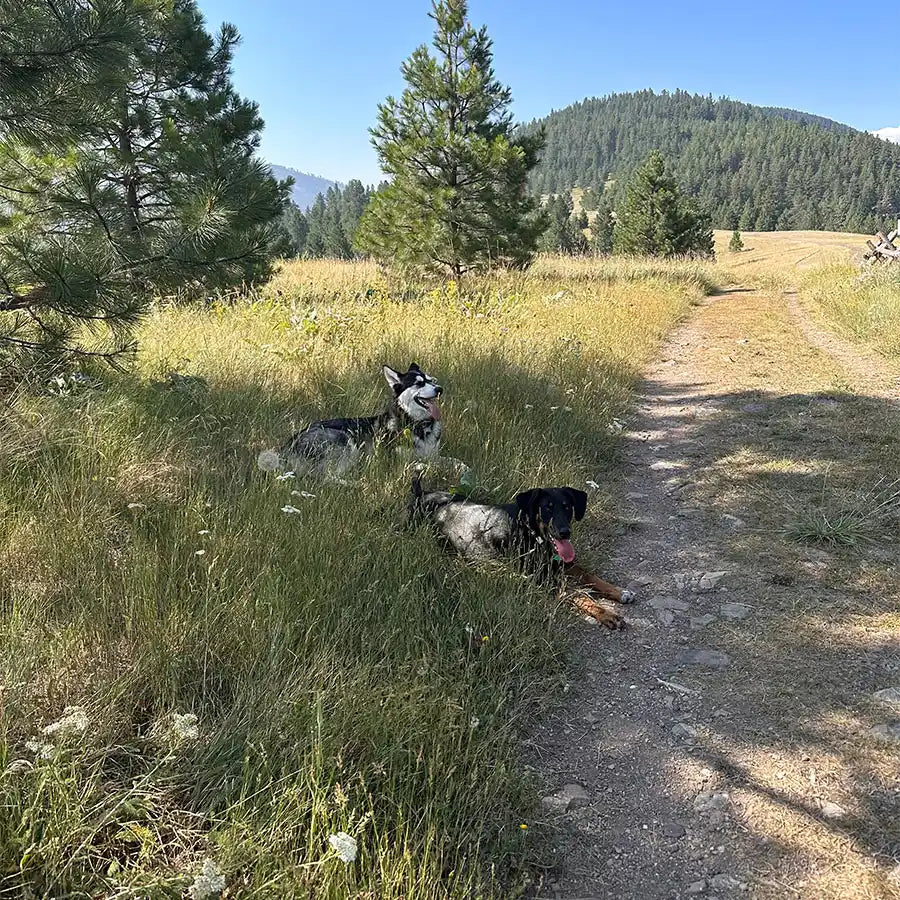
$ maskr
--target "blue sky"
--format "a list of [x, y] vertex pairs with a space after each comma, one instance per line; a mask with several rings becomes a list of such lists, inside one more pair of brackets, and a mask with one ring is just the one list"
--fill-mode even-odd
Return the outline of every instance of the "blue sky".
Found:
[[[768, 105], [790, 107], [833, 118], [867, 131], [900, 124], [900, 101], [888, 85], [891, 57], [883, 54], [886, 23], [877, 23], [863, 6], [844, 0], [757, 0], [753, 2], [688, 0], [609, 2], [602, 0], [470, 0], [470, 17], [476, 25], [485, 24], [494, 41], [496, 74], [513, 89], [515, 115], [520, 121], [538, 117], [587, 96], [642, 89], [681, 89]], [[378, 164], [366, 130], [374, 123], [377, 102], [403, 90], [400, 64], [418, 44], [431, 40], [430, 0], [198, 0], [210, 27], [232, 21], [244, 36], [234, 64], [237, 89], [259, 103], [266, 124], [262, 150], [269, 161], [343, 181], [356, 176], [370, 183], [379, 180]]]

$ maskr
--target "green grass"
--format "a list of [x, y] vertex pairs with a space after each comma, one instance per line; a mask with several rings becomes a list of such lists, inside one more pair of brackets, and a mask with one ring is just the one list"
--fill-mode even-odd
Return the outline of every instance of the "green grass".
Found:
[[[374, 412], [387, 396], [379, 367], [417, 361], [446, 385], [444, 452], [474, 467], [481, 497], [503, 501], [525, 486], [602, 481], [615, 464], [615, 440], [606, 425], [628, 408], [636, 374], [661, 337], [708, 283], [697, 267], [576, 264], [545, 260], [525, 275], [503, 275], [458, 289], [393, 285], [367, 264], [306, 263], [287, 266], [259, 295], [201, 309], [160, 305], [141, 329], [141, 359], [130, 374], [101, 373], [103, 387], [15, 393], [0, 424], [0, 703], [0, 888], [10, 896], [181, 897], [207, 856], [225, 873], [230, 897], [415, 898], [513, 896], [525, 879], [539, 839], [533, 789], [516, 754], [516, 738], [561, 682], [567, 610], [509, 569], [472, 567], [440, 550], [430, 533], [403, 527], [411, 470], [407, 457], [383, 450], [342, 484], [274, 480], [255, 469], [255, 455], [316, 415]], [[40, 734], [68, 706], [83, 706], [90, 726], [68, 738]], [[595, 492], [581, 533], [586, 555], [607, 513], [605, 493]], [[328, 837], [341, 830], [358, 839], [358, 858], [347, 866], [329, 848]], [[169, 369], [205, 378], [207, 389], [175, 390], [163, 382]], [[197, 739], [173, 738], [173, 713], [197, 715]], [[27, 748], [30, 741], [53, 744], [44, 758]]]

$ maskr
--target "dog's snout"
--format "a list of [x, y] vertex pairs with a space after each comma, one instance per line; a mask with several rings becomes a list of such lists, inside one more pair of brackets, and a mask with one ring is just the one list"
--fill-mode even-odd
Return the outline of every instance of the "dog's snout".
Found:
[[438, 396], [442, 395], [443, 391], [443, 387], [442, 386], [438, 384], [433, 384], [434, 388]]

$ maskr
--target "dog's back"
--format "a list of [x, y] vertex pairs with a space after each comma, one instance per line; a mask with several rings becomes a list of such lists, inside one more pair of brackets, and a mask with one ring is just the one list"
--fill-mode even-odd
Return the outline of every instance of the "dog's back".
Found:
[[421, 481], [417, 476], [412, 483], [411, 515], [424, 517], [435, 523], [440, 533], [456, 550], [469, 559], [480, 560], [495, 558], [503, 555], [508, 549], [514, 536], [515, 522], [509, 511], [504, 507], [474, 503], [462, 497], [443, 491], [423, 491]]

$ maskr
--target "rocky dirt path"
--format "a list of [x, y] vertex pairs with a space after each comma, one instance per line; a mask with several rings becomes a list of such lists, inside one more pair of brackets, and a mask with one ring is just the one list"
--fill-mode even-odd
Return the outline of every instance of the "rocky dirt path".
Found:
[[875, 528], [872, 538], [844, 548], [804, 543], [790, 536], [815, 522], [814, 511], [881, 487], [892, 460], [899, 479], [900, 417], [890, 395], [897, 373], [885, 361], [870, 392], [865, 364], [847, 365], [845, 343], [837, 353], [790, 293], [737, 288], [707, 300], [672, 337], [646, 378], [627, 436], [622, 516], [609, 574], [631, 583], [639, 592], [624, 634], [579, 627], [577, 641], [583, 669], [561, 709], [534, 735], [533, 750], [544, 788], [544, 822], [554, 830], [558, 853], [537, 896], [544, 898], [808, 898], [900, 898], [900, 649], [897, 531]]

